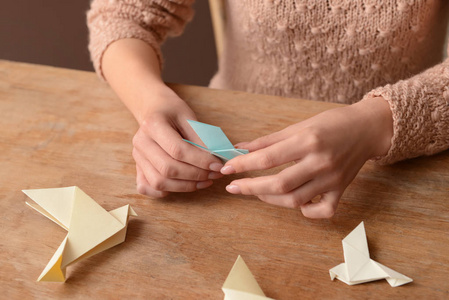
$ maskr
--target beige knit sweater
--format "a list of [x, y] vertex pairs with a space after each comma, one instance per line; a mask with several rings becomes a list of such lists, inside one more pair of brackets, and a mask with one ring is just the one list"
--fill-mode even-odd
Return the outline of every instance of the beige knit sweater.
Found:
[[[226, 6], [227, 11], [226, 40], [223, 56], [219, 63], [219, 70], [210, 83], [210, 87], [351, 104], [369, 96], [381, 96], [389, 102], [394, 117], [394, 135], [389, 153], [378, 161], [382, 163], [391, 163], [402, 159], [432, 154], [449, 148], [449, 60], [443, 61], [443, 49], [449, 10], [449, 1], [443, 0], [228, 0]], [[101, 77], [101, 57], [108, 45], [119, 39], [136, 38], [145, 41], [155, 49], [161, 61], [160, 46], [167, 36], [181, 35], [185, 25], [193, 16], [192, 4], [195, 0], [94, 0], [88, 13], [88, 24], [90, 31], [90, 41], [89, 48], [95, 68]]]

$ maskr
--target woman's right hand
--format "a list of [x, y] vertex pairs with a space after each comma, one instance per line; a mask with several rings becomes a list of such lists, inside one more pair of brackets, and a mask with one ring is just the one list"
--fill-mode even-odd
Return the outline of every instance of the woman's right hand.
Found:
[[211, 179], [217, 179], [223, 176], [219, 171], [224, 166], [218, 158], [182, 140], [184, 138], [200, 144], [199, 138], [187, 122], [188, 119], [196, 120], [195, 115], [185, 102], [167, 87], [162, 94], [152, 94], [151, 105], [141, 117], [140, 126], [133, 139], [133, 157], [136, 163], [137, 177], [137, 189], [139, 193], [158, 198], [166, 196], [170, 192], [189, 192], [209, 187], [213, 183]]
[[102, 58], [101, 71], [112, 88], [134, 116], [139, 124], [139, 128], [133, 139], [133, 156], [136, 163], [137, 177], [137, 189], [139, 193], [158, 198], [166, 196], [170, 192], [188, 192], [208, 187], [212, 184], [212, 180], [222, 177], [220, 170], [223, 165], [219, 159], [204, 151], [182, 140], [184, 138], [200, 144], [199, 138], [188, 123], [187, 119], [197, 120], [195, 115], [185, 102], [181, 99], [162, 81], [160, 71], [158, 58], [153, 48], [141, 40], [135, 39], [121, 39], [109, 45]]

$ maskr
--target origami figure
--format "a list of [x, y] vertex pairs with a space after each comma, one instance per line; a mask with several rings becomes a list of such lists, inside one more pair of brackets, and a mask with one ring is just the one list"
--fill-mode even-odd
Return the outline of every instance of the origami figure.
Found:
[[27, 203], [27, 204], [69, 232], [38, 279], [38, 281], [45, 281], [64, 282], [67, 266], [82, 260], [121, 243], [125, 240], [126, 232], [128, 221], [128, 216], [138, 216], [129, 205], [126, 205], [108, 212], [104, 209], [78, 187], [74, 187], [44, 189], [24, 190], [22, 191], [36, 203]]
[[236, 261], [223, 285], [222, 289], [225, 295], [224, 300], [268, 300], [272, 298], [266, 297], [262, 290], [253, 276], [251, 272], [240, 255], [239, 255]]
[[249, 151], [244, 149], [236, 149], [229, 140], [220, 127], [218, 127], [203, 123], [191, 120], [187, 120], [187, 121], [197, 134], [201, 140], [206, 146], [205, 147], [184, 139], [183, 140], [195, 146], [205, 150], [214, 155], [220, 158], [225, 162], [237, 156], [249, 153]]
[[371, 259], [370, 259], [364, 224], [362, 221], [350, 234], [343, 239], [343, 246], [345, 263], [338, 265], [330, 270], [330, 276], [333, 281], [336, 278], [350, 285], [358, 284], [382, 279], [386, 279], [389, 284], [394, 287], [406, 284], [412, 282], [412, 279], [393, 270]]

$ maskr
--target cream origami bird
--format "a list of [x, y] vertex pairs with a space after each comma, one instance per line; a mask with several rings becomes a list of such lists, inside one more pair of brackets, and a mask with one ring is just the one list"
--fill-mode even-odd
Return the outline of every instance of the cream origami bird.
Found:
[[129, 215], [134, 216], [138, 216], [129, 205], [126, 205], [108, 212], [80, 189], [75, 186], [70, 187], [45, 189], [22, 190], [26, 195], [32, 199], [36, 203], [25, 203], [56, 223], [69, 232], [39, 277], [37, 281], [43, 281], [64, 282], [67, 266], [96, 254], [123, 242], [125, 239]]
[[224, 300], [268, 300], [273, 298], [266, 297], [264, 293], [253, 276], [251, 272], [240, 255], [239, 255], [236, 261], [223, 285], [222, 289], [225, 295]]
[[358, 284], [382, 279], [386, 279], [389, 284], [393, 287], [395, 287], [409, 283], [413, 281], [412, 279], [389, 268], [371, 259], [370, 259], [364, 224], [362, 221], [352, 232], [343, 239], [343, 246], [345, 263], [340, 264], [330, 270], [330, 276], [332, 280], [338, 279], [349, 285]]

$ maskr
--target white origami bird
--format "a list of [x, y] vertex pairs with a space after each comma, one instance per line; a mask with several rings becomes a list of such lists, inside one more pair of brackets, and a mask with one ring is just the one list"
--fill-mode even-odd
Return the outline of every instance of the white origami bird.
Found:
[[343, 246], [345, 263], [340, 264], [330, 270], [330, 276], [333, 281], [336, 278], [350, 285], [358, 284], [382, 279], [386, 279], [391, 286], [394, 287], [406, 284], [412, 282], [412, 279], [389, 268], [371, 259], [370, 259], [364, 224], [362, 221], [352, 232], [343, 239]]
[[125, 239], [129, 215], [134, 216], [138, 216], [128, 204], [109, 212], [104, 209], [78, 187], [72, 186], [73, 187], [45, 189], [23, 190], [26, 195], [37, 203], [27, 203], [27, 204], [68, 231], [67, 235], [47, 265], [37, 281], [44, 281], [65, 282], [66, 267], [78, 261], [80, 261], [123, 242]]
[[223, 285], [222, 289], [225, 295], [224, 300], [269, 300], [273, 298], [266, 297], [262, 290], [253, 276], [251, 272], [240, 255], [239, 255], [236, 261]]

